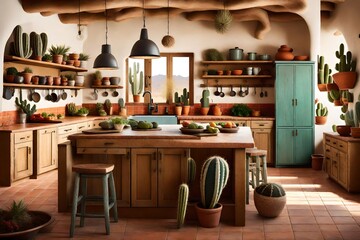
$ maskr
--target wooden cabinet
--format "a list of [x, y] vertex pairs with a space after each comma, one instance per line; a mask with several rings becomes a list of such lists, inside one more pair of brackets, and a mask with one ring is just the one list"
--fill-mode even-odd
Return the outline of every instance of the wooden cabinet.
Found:
[[33, 135], [32, 131], [10, 132], [12, 131], [2, 131], [0, 134], [0, 151], [2, 156], [0, 163], [0, 186], [10, 186], [12, 182], [23, 178], [30, 177], [33, 173]]
[[324, 138], [323, 145], [324, 143], [325, 163], [325, 170], [330, 178], [336, 181], [349, 192], [360, 192], [360, 162], [358, 161], [358, 157], [360, 153], [360, 140], [350, 137], [342, 137], [334, 133], [324, 133]]
[[72, 134], [78, 133], [88, 129], [94, 128], [94, 124], [93, 121], [87, 121], [85, 122], [78, 123], [74, 124], [70, 124], [65, 126], [58, 127], [58, 134], [57, 138], [58, 144], [68, 141], [67, 137]]
[[58, 168], [58, 162], [57, 139], [57, 127], [52, 128], [48, 128], [34, 131], [35, 144], [34, 159], [34, 176], [36, 176], [43, 173]]
[[313, 90], [314, 80], [314, 63], [306, 61], [302, 62], [290, 62], [282, 61], [276, 63], [275, 99], [276, 103], [275, 111], [276, 119], [276, 166], [309, 166], [312, 152], [314, 147], [314, 94]]
[[185, 149], [167, 149], [145, 148], [133, 148], [131, 151], [131, 207], [172, 207], [176, 206], [177, 202], [178, 189], [173, 186], [177, 186], [186, 181], [187, 167], [187, 154]]
[[251, 125], [250, 125], [252, 132], [255, 144], [255, 146], [259, 149], [266, 150], [267, 152], [267, 161], [268, 165], [273, 165], [273, 147], [274, 139], [273, 141], [274, 136], [273, 131], [273, 121], [251, 121]]

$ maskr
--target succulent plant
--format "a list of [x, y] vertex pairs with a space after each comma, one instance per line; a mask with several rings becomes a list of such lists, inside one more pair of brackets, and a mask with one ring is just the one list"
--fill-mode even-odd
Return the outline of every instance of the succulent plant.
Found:
[[47, 48], [48, 41], [47, 34], [45, 33], [41, 33], [40, 35], [35, 32], [31, 32], [30, 35], [30, 44], [33, 51], [33, 55], [35, 56], [39, 56], [43, 57], [45, 55]]
[[338, 59], [339, 59], [339, 63], [336, 63], [335, 68], [337, 71], [342, 72], [356, 71], [356, 60], [353, 60], [352, 57], [352, 53], [349, 51], [348, 50], [345, 56], [344, 52], [345, 53], [344, 49], [344, 45], [345, 44], [341, 43], [338, 52], [337, 50], [335, 54]]
[[259, 194], [263, 196], [272, 197], [279, 197], [286, 196], [285, 190], [283, 188], [280, 184], [272, 183], [264, 183], [255, 188], [255, 191]]
[[196, 163], [194, 159], [190, 157], [187, 159], [188, 171], [188, 184], [192, 184], [195, 180], [196, 174]]
[[52, 45], [49, 49], [49, 53], [52, 55], [65, 55], [70, 49], [70, 47], [66, 47], [65, 45], [61, 45], [57, 46]]
[[188, 93], [187, 88], [184, 88], [183, 91], [183, 93], [180, 98], [181, 98], [181, 101], [184, 106], [189, 106], [189, 91]]
[[187, 207], [189, 193], [189, 189], [187, 184], [184, 183], [179, 186], [178, 197], [177, 216], [177, 225], [179, 229], [184, 223]]
[[18, 56], [22, 58], [29, 58], [32, 54], [33, 52], [30, 46], [30, 38], [28, 34], [26, 33], [22, 33], [22, 27], [19, 25], [17, 25], [14, 30], [15, 36], [13, 47], [13, 51], [15, 56]]
[[35, 103], [31, 108], [31, 104], [26, 101], [28, 100], [23, 100], [22, 97], [22, 91], [20, 91], [19, 99], [17, 96], [15, 99], [15, 103], [27, 116], [29, 118], [37, 111]]
[[229, 176], [229, 168], [228, 164], [225, 159], [219, 156], [212, 156], [207, 159], [204, 163], [201, 170], [200, 182], [200, 186], [201, 198], [202, 207], [210, 209], [215, 208], [220, 198], [222, 192], [227, 183]]
[[82, 53], [80, 53], [79, 56], [79, 60], [82, 61], [86, 61], [90, 58], [88, 54]]
[[66, 106], [67, 111], [68, 115], [73, 116], [77, 114], [77, 109], [75, 103], [68, 103]]
[[320, 84], [324, 84], [333, 83], [333, 79], [331, 75], [332, 70], [330, 69], [328, 64], [324, 64], [324, 56], [320, 56], [318, 59], [318, 83]]
[[232, 17], [231, 12], [228, 10], [219, 10], [216, 15], [215, 18], [215, 27], [217, 32], [221, 33], [225, 33], [229, 28], [233, 18]]
[[16, 76], [18, 74], [18, 70], [14, 67], [8, 67], [10, 68], [6, 68], [6, 75], [11, 75]]
[[125, 108], [125, 102], [123, 98], [119, 98], [118, 103], [120, 109]]
[[176, 105], [181, 105], [181, 97], [180, 99], [179, 94], [180, 93], [176, 92], [174, 94], [174, 101]]
[[[134, 61], [133, 66], [133, 68], [130, 67], [129, 70], [129, 82], [131, 86], [131, 90], [133, 95], [140, 95], [143, 90], [143, 84], [144, 78], [143, 71], [140, 71], [140, 75], [139, 72], [139, 63], [135, 63]], [[138, 76], [139, 73], [139, 78]]]
[[200, 100], [201, 103], [201, 107], [206, 108], [208, 108], [210, 103], [209, 97], [210, 95], [210, 91], [207, 89], [206, 89], [202, 91], [202, 98]]
[[328, 115], [328, 111], [327, 107], [324, 107], [322, 103], [318, 102], [320, 103], [317, 103], [316, 114], [316, 116], [326, 116]]
[[33, 70], [29, 67], [25, 67], [23, 71], [23, 73], [33, 73]]

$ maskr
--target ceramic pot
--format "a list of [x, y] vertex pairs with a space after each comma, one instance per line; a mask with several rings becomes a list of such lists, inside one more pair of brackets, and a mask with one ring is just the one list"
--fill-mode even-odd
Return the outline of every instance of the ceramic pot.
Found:
[[46, 83], [46, 77], [44, 76], [39, 76], [39, 85], [45, 85]]
[[15, 75], [6, 75], [5, 78], [7, 83], [13, 83], [15, 78]]
[[323, 125], [325, 124], [327, 120], [327, 116], [315, 116], [315, 124], [318, 125]]
[[229, 59], [232, 60], [242, 60], [243, 56], [243, 49], [241, 49], [237, 47], [236, 47], [232, 49], [229, 49]]
[[344, 90], [353, 89], [355, 85], [357, 77], [357, 73], [355, 72], [339, 72], [332, 75], [335, 82], [340, 90]]
[[213, 115], [217, 116], [221, 116], [222, 115], [221, 108], [217, 105], [216, 104], [213, 108]]
[[182, 116], [183, 115], [189, 115], [190, 110], [190, 106], [183, 106]]
[[38, 85], [39, 83], [39, 77], [37, 76], [33, 76], [31, 82], [33, 83], [31, 84]]
[[52, 76], [46, 76], [46, 84], [51, 86], [52, 84], [53, 86], [54, 81]]
[[111, 86], [112, 85], [119, 85], [120, 81], [120, 77], [110, 77]]
[[31, 79], [33, 75], [33, 73], [22, 73], [22, 75], [24, 78], [24, 84], [30, 84], [31, 83]]
[[179, 116], [182, 114], [182, 106], [175, 106], [175, 113], [178, 117]]
[[76, 75], [75, 78], [75, 86], [83, 86], [84, 84], [84, 76], [82, 75]]
[[313, 154], [311, 155], [312, 163], [312, 169], [317, 170], [321, 170], [322, 168], [324, 157], [324, 155], [320, 154]]
[[209, 111], [209, 107], [201, 107], [200, 110], [201, 115], [207, 115]]
[[336, 125], [336, 130], [339, 134], [341, 136], [350, 136], [351, 130], [351, 126], [345, 125], [338, 125], [337, 127]]
[[17, 75], [16, 77], [15, 75], [14, 82], [19, 84], [23, 83], [24, 79], [23, 76], [21, 76]]
[[57, 77], [53, 77], [53, 84], [59, 86], [61, 83], [61, 77], [59, 76], [55, 76]]
[[69, 59], [72, 60], [78, 60], [79, 58], [79, 54], [77, 53], [70, 53], [69, 55]]
[[133, 95], [133, 101], [136, 102], [140, 102], [140, 95]]
[[327, 84], [318, 84], [318, 87], [319, 91], [324, 92], [328, 91], [327, 90]]
[[276, 61], [277, 60], [290, 61], [294, 59], [294, 56], [292, 52], [294, 50], [286, 45], [281, 45], [281, 46], [278, 50], [278, 51], [275, 56]]
[[220, 221], [221, 214], [223, 206], [222, 205], [218, 203], [213, 209], [209, 209], [201, 208], [200, 205], [202, 204], [198, 203], [195, 206], [196, 213], [199, 223], [200, 226], [202, 227], [209, 228], [213, 228], [218, 226]]
[[52, 56], [53, 58], [53, 62], [59, 64], [61, 64], [63, 60], [63, 55], [54, 55]]
[[355, 138], [360, 138], [360, 127], [351, 127], [351, 136]]
[[254, 200], [255, 206], [258, 212], [261, 216], [268, 217], [272, 217], [270, 218], [276, 217], [280, 215], [286, 203], [286, 196], [276, 197], [270, 197], [261, 195], [255, 191], [254, 192]]

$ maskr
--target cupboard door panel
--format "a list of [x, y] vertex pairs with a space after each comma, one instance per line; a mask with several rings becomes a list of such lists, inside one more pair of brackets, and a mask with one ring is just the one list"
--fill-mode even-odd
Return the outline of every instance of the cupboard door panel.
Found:
[[276, 71], [276, 76], [277, 74], [276, 81], [276, 119], [278, 127], [289, 126], [294, 126], [293, 104], [294, 94], [293, 95], [294, 81], [294, 70], [293, 65], [280, 65], [282, 66], [277, 66]]
[[14, 161], [13, 168], [14, 166], [13, 173], [13, 180], [16, 180], [30, 176], [33, 172], [33, 168], [32, 147], [32, 140], [31, 142], [27, 142], [16, 144], [15, 143], [14, 156]]
[[311, 96], [313, 95], [312, 91], [313, 87], [312, 85], [313, 71], [312, 65], [300, 65], [295, 67], [295, 82], [293, 87], [295, 92], [295, 113], [294, 111], [295, 116], [294, 118], [296, 127], [312, 127], [313, 125], [314, 117], [309, 113], [313, 112], [313, 107], [314, 103]]
[[[294, 145], [293, 147], [294, 142], [293, 137], [294, 139], [294, 130], [292, 129], [277, 129], [277, 140], [276, 138], [277, 143], [277, 147], [276, 152], [277, 156], [277, 160], [276, 164], [281, 166], [292, 165], [294, 162], [294, 158], [293, 151]], [[283, 147], [286, 146], [285, 148]]]

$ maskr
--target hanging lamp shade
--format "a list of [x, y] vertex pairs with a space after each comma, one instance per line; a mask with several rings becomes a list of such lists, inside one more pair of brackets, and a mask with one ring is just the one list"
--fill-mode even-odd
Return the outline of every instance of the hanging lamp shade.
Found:
[[140, 58], [144, 59], [159, 58], [160, 56], [159, 48], [157, 46], [152, 40], [148, 39], [148, 33], [146, 28], [145, 27], [141, 29], [140, 39], [134, 44], [131, 51], [130, 58]]
[[114, 69], [118, 69], [118, 65], [117, 61], [113, 55], [111, 53], [111, 45], [107, 44], [103, 44], [102, 47], [101, 54], [97, 56], [94, 62], [93, 68], [100, 69], [109, 70]]

